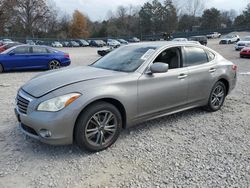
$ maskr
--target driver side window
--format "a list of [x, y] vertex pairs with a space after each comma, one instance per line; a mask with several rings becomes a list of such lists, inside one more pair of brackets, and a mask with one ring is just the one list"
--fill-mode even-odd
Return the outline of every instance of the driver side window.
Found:
[[173, 48], [169, 48], [160, 53], [154, 61], [154, 63], [158, 62], [165, 63], [169, 65], [169, 69], [171, 69], [180, 68], [181, 66], [181, 51], [179, 47], [175, 47]]

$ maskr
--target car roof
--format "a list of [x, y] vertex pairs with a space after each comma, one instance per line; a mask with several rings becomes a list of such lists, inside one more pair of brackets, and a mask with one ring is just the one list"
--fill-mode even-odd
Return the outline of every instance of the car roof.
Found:
[[159, 41], [155, 42], [155, 41], [153, 42], [149, 42], [133, 43], [128, 45], [131, 46], [146, 47], [147, 47], [151, 46], [150, 47], [160, 48], [165, 46], [178, 45], [176, 46], [181, 45], [201, 45], [197, 42], [191, 41]]

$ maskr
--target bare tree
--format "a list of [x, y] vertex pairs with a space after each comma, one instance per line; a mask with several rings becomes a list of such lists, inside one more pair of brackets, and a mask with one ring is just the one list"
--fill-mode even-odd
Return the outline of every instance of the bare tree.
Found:
[[51, 15], [51, 13], [46, 1], [44, 0], [17, 0], [17, 5], [15, 8], [17, 15], [20, 20], [20, 21], [24, 28], [26, 36], [30, 36], [30, 35], [34, 36], [34, 30], [43, 28], [38, 27], [46, 23], [46, 21]]
[[0, 0], [0, 33], [3, 34], [7, 28], [10, 24], [7, 22], [10, 21], [13, 14], [13, 8], [11, 8], [15, 5], [16, 1], [14, 0]]
[[185, 9], [185, 12], [190, 15], [196, 17], [194, 16], [201, 15], [205, 8], [206, 2], [205, 0], [186, 0], [184, 5]]

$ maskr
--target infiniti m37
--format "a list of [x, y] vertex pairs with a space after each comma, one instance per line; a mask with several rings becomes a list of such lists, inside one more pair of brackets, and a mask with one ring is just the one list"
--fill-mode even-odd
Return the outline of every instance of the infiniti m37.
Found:
[[[89, 66], [62, 69], [44, 73], [30, 80], [19, 89], [16, 99], [16, 107], [15, 111], [22, 131], [26, 134], [45, 143], [57, 145], [76, 143], [79, 147], [92, 151], [100, 151], [112, 145], [117, 139], [122, 129], [130, 127], [140, 122], [197, 107], [203, 107], [212, 112], [219, 110], [223, 105], [225, 98], [236, 85], [237, 67], [232, 63], [213, 50], [201, 45], [191, 42], [150, 42], [148, 43], [137, 43], [121, 47], [113, 51]], [[48, 84], [48, 80], [54, 81]]]

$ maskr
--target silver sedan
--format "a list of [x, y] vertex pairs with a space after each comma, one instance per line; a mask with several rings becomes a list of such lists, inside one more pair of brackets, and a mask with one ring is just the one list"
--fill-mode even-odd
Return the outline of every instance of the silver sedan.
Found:
[[29, 136], [49, 144], [70, 144], [74, 142], [80, 147], [92, 151], [100, 151], [112, 145], [117, 139], [122, 129], [130, 127], [140, 122], [197, 107], [204, 107], [209, 111], [216, 111], [221, 108], [226, 97], [236, 84], [237, 66], [224, 58], [216, 52], [204, 46], [190, 42], [151, 42], [132, 44], [118, 48], [89, 66], [61, 69], [43, 73], [32, 79], [19, 89], [16, 100], [16, 106], [15, 111], [22, 131]]

